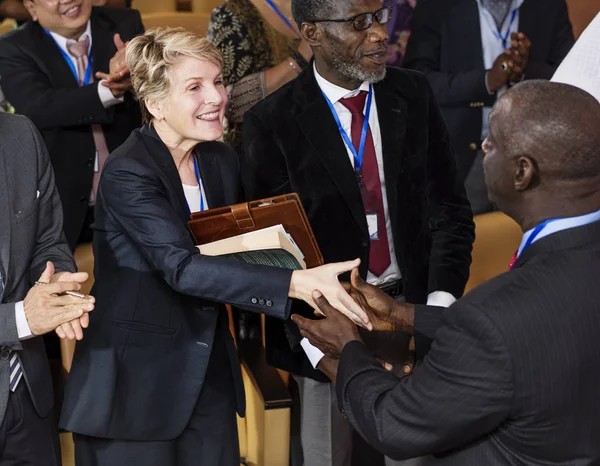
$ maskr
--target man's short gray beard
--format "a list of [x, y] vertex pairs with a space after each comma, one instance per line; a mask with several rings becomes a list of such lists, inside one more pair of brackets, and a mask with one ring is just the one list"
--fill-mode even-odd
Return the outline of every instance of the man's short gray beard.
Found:
[[359, 63], [355, 62], [346, 61], [332, 55], [332, 67], [338, 74], [352, 80], [363, 82], [376, 83], [382, 81], [386, 75], [386, 68], [385, 66], [381, 72], [367, 72], [361, 67]]

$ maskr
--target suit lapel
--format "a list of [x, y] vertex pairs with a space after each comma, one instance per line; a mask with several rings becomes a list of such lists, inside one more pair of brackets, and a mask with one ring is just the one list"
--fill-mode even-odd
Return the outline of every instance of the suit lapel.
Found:
[[180, 216], [186, 223], [189, 218], [189, 208], [183, 191], [183, 187], [181, 181], [177, 168], [169, 151], [156, 132], [152, 127], [144, 126], [139, 130], [144, 138], [144, 142], [150, 154], [155, 161], [162, 169], [162, 173], [167, 179], [177, 199], [177, 205]]
[[201, 179], [207, 199], [209, 208], [221, 207], [228, 204], [225, 199], [224, 192], [224, 187], [218, 155], [218, 151], [219, 143], [207, 142], [198, 145], [194, 151], [194, 155], [197, 161]]
[[450, 12], [451, 18], [446, 22], [453, 25], [452, 33], [459, 34], [463, 37], [462, 42], [470, 44], [468, 51], [463, 52], [474, 61], [470, 64], [475, 68], [484, 68], [483, 53], [481, 31], [481, 27], [478, 4], [475, 0], [466, 0], [461, 2], [454, 8]]
[[7, 155], [4, 148], [0, 148], [0, 198], [3, 202], [0, 202], [0, 271], [4, 285], [4, 294], [8, 295], [8, 281], [9, 279], [8, 272], [10, 264], [10, 254], [12, 215], [10, 207], [11, 203], [9, 198], [8, 175], [5, 164], [5, 160]]
[[396, 93], [388, 91], [385, 80], [374, 86], [382, 144], [382, 149], [387, 199], [391, 224], [394, 228], [398, 223], [397, 215], [399, 204], [397, 196], [398, 191], [397, 186], [401, 171], [407, 125], [407, 102], [403, 97]]
[[29, 23], [32, 30], [32, 34], [37, 37], [34, 38], [35, 50], [35, 54], [40, 57], [43, 62], [50, 77], [54, 84], [54, 88], [78, 88], [78, 82], [55, 40], [36, 22]]
[[519, 31], [523, 32], [528, 38], [534, 37], [534, 33], [533, 29], [539, 20], [539, 16], [540, 8], [536, 5], [534, 1], [529, 0], [525, 0], [519, 9]]
[[114, 34], [117, 32], [114, 24], [107, 20], [105, 16], [101, 15], [97, 8], [93, 8], [91, 18], [93, 67], [94, 72], [108, 72], [109, 68], [110, 60], [116, 52], [116, 48], [114, 44]]
[[365, 236], [369, 235], [362, 200], [353, 169], [348, 157], [347, 151], [334, 119], [317, 83], [311, 66], [297, 79], [294, 85], [294, 99], [304, 108], [296, 120], [301, 130], [327, 170], [336, 186], [345, 200], [353, 217]]

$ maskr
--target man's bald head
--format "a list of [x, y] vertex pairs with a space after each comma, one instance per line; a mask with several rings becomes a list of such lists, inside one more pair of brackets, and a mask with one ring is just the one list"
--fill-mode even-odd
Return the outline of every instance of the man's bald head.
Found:
[[600, 176], [600, 103], [585, 91], [569, 85], [544, 81], [531, 80], [521, 83], [504, 94], [497, 103], [493, 117], [497, 125], [498, 135], [505, 147], [505, 155], [510, 156], [528, 155], [537, 163], [540, 175], [551, 180], [576, 180]]
[[600, 105], [596, 99], [584, 91], [566, 84], [532, 80], [521, 83], [507, 92], [498, 100], [490, 117], [490, 134], [484, 145], [485, 152], [484, 166], [490, 199], [498, 204], [499, 208], [512, 217], [525, 228], [547, 218], [576, 216], [600, 209]]

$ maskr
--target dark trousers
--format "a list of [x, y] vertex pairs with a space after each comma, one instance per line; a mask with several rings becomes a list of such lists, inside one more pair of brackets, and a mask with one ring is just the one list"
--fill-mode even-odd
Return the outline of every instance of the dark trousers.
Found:
[[189, 422], [182, 434], [174, 440], [157, 442], [132, 441], [104, 439], [74, 434], [76, 466], [236, 466], [240, 465], [239, 444], [237, 431], [235, 391], [229, 360], [223, 339], [218, 330], [202, 390]]
[[0, 427], [0, 466], [61, 466], [61, 459], [59, 438], [53, 411], [47, 418], [41, 418], [37, 413], [33, 405], [25, 380], [21, 379], [15, 393], [9, 393], [7, 408]]

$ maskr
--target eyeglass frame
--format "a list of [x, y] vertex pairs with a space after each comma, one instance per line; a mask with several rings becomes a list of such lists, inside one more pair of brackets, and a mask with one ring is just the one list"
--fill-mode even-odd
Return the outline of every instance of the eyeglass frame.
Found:
[[[378, 19], [377, 22], [380, 24], [387, 24], [392, 16], [393, 6], [385, 6], [374, 12], [364, 13], [359, 14], [349, 18], [343, 19], [330, 19], [312, 20], [307, 22], [316, 23], [329, 22], [340, 23], [348, 23], [352, 22], [355, 30], [360, 31], [364, 31], [370, 28], [373, 24], [376, 19], [375, 15], [380, 12], [388, 9], [388, 19], [385, 23], [380, 23]], [[358, 29], [356, 26], [356, 20], [361, 16], [371, 16], [368, 26], [363, 29]]]

